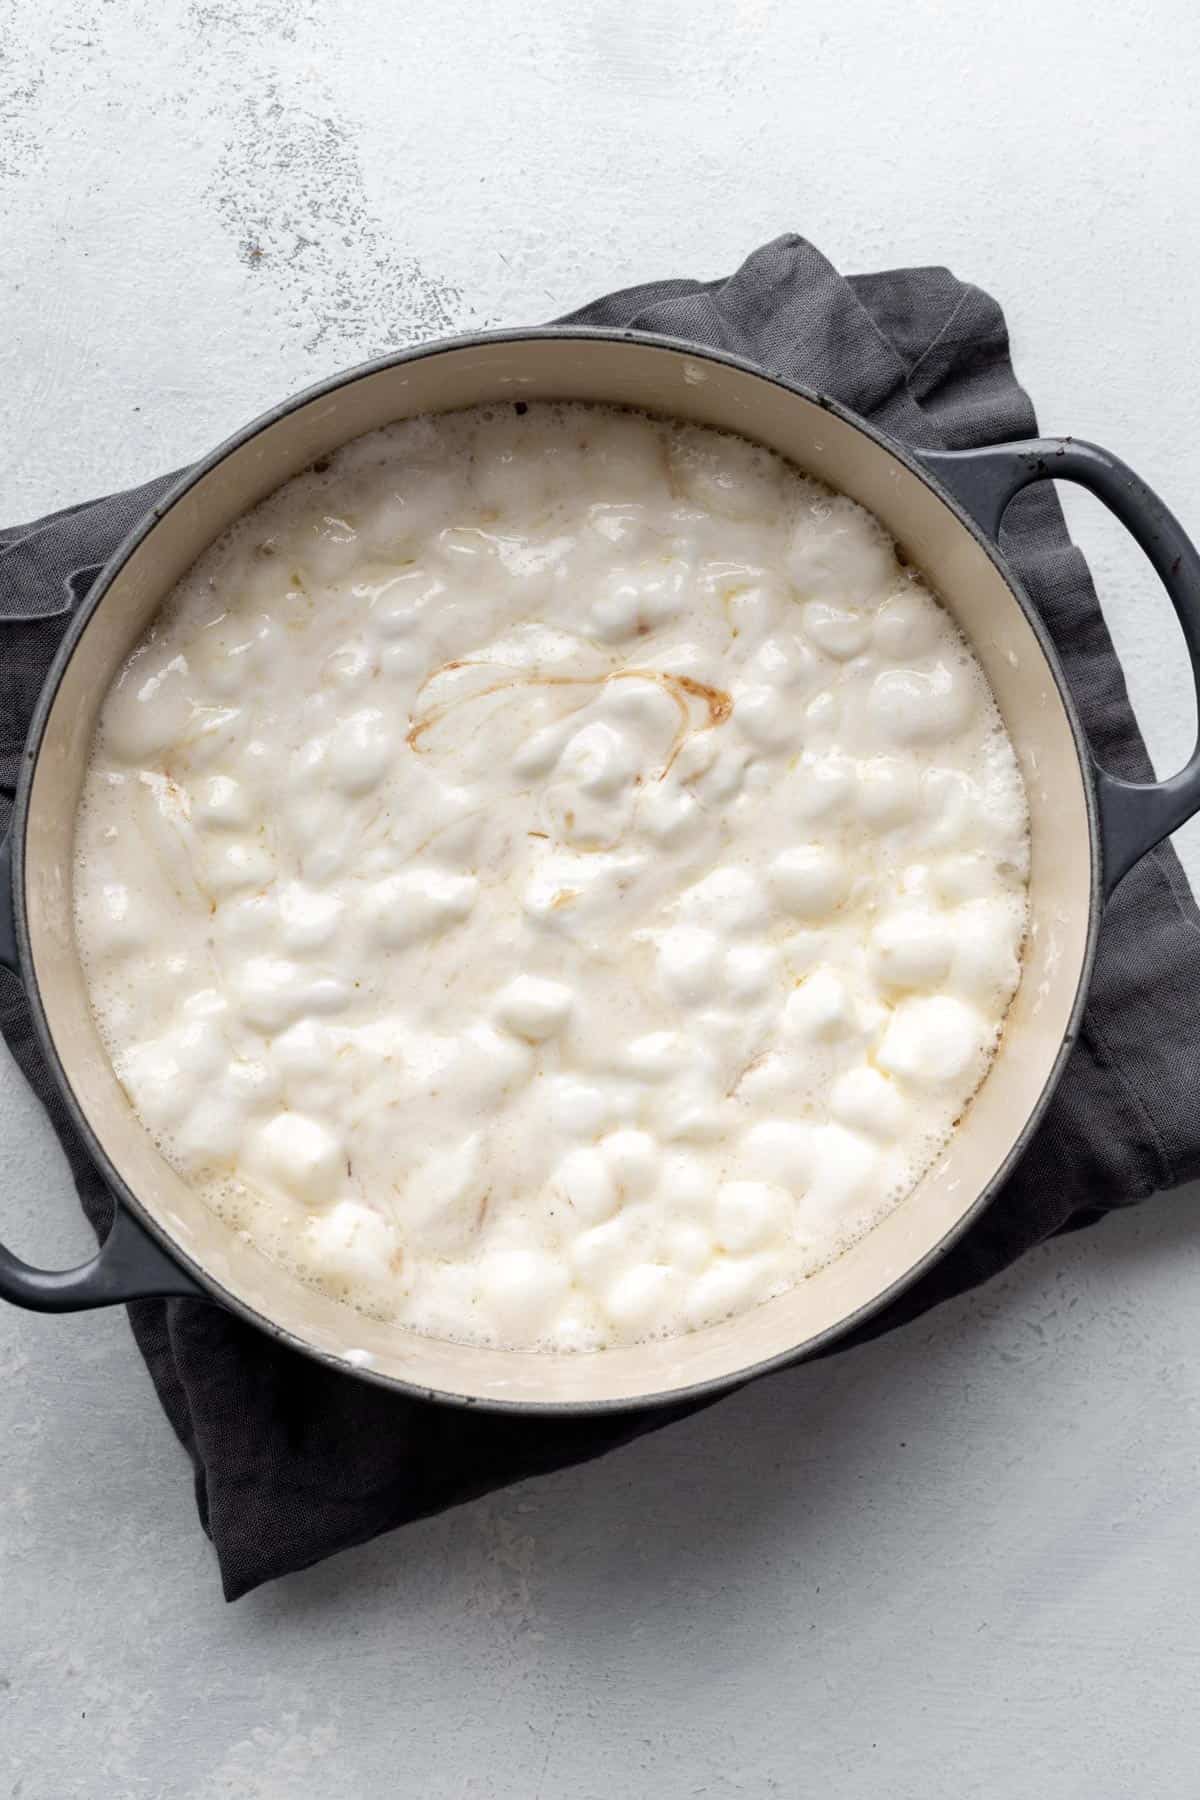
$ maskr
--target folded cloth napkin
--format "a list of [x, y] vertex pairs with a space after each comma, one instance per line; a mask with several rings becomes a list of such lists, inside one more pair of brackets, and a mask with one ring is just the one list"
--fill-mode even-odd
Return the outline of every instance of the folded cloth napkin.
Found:
[[[592, 1457], [693, 1410], [687, 1405], [589, 1419], [490, 1415], [416, 1402], [330, 1370], [284, 1348], [214, 1305], [183, 1299], [139, 1302], [129, 1308], [134, 1333], [170, 1421], [193, 1462], [200, 1517], [216, 1548], [227, 1598], [391, 1528], [527, 1476]], [[1104, 919], [1090, 1003], [1078, 1045], [1035, 1140], [1001, 1194], [950, 1253], [861, 1335], [875, 1335], [988, 1278], [1043, 1238], [1200, 1174], [1200, 1039], [1192, 998], [1200, 989], [1200, 917], [1173, 850], [1160, 847], [1123, 881]], [[638, 328], [729, 350], [831, 395], [914, 446], [958, 448], [1034, 434], [1034, 410], [1012, 373], [1005, 322], [996, 301], [936, 266], [845, 279], [804, 239], [786, 235], [756, 252], [728, 280], [665, 280], [602, 298], [566, 322]], [[0, 534], [0, 777], [6, 822], [25, 730], [41, 680], [70, 613], [130, 526], [170, 485], [170, 478]], [[1151, 769], [1082, 555], [1071, 544], [1053, 489], [1046, 483], [1021, 495], [1009, 511], [1006, 548], [1057, 642], [1091, 739], [1106, 766], [1125, 777], [1148, 778]], [[74, 1134], [36, 1047], [21, 991], [7, 977], [0, 996], [0, 1028], [63, 1141], [88, 1219], [103, 1234], [112, 1204]]]

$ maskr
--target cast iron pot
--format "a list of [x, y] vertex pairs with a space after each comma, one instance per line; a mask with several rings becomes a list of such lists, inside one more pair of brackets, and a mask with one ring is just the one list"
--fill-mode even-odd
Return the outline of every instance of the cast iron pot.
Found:
[[[30, 731], [0, 883], [0, 957], [24, 982], [42, 1048], [74, 1122], [117, 1199], [114, 1228], [94, 1259], [69, 1272], [41, 1272], [0, 1249], [0, 1297], [43, 1311], [71, 1311], [156, 1295], [188, 1295], [226, 1306], [299, 1349], [369, 1380], [433, 1398], [505, 1408], [603, 1409], [714, 1391], [823, 1347], [887, 1303], [940, 1256], [988, 1202], [1039, 1121], [1078, 1030], [1104, 900], [1135, 861], [1200, 807], [1200, 742], [1183, 772], [1162, 783], [1129, 784], [1096, 767], [1045, 629], [995, 544], [1005, 506], [1022, 487], [1045, 478], [1068, 478], [1095, 492], [1132, 532], [1159, 574], [1180, 619], [1195, 675], [1200, 676], [1200, 559], [1173, 516], [1129, 469], [1101, 449], [1064, 438], [953, 453], [912, 453], [823, 396], [787, 384], [738, 359], [635, 333], [553, 329], [483, 335], [399, 353], [326, 382], [250, 425], [186, 475], [119, 548], [74, 619], [50, 672]], [[735, 1319], [671, 1340], [578, 1355], [492, 1350], [436, 1340], [369, 1319], [304, 1285], [233, 1234], [165, 1163], [133, 1113], [96, 1034], [74, 940], [71, 898], [73, 821], [98, 705], [126, 656], [182, 573], [233, 520], [313, 461], [385, 423], [428, 411], [546, 398], [622, 404], [734, 431], [767, 445], [876, 513], [956, 617], [985, 669], [1021, 761], [1032, 819], [1031, 927], [1023, 976], [993, 1067], [947, 1150], [903, 1204], [850, 1250], [791, 1292]]]

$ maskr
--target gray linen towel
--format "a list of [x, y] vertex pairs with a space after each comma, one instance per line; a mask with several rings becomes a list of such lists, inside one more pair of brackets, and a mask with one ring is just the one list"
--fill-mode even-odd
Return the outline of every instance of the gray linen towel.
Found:
[[[483, 1415], [411, 1401], [326, 1369], [276, 1344], [213, 1305], [176, 1300], [140, 1302], [129, 1309], [134, 1333], [169, 1419], [192, 1460], [200, 1517], [216, 1548], [227, 1598], [403, 1523], [544, 1470], [584, 1460], [690, 1411], [690, 1407], [564, 1420]], [[862, 1335], [875, 1335], [988, 1278], [1044, 1238], [1200, 1174], [1200, 1039], [1193, 996], [1200, 991], [1200, 918], [1174, 851], [1161, 846], [1123, 881], [1105, 917], [1092, 993], [1079, 1043], [1036, 1139], [999, 1197], [949, 1254]], [[757, 251], [728, 279], [706, 283], [672, 279], [601, 298], [566, 321], [639, 328], [729, 350], [833, 396], [914, 446], [959, 448], [1035, 434], [1034, 409], [1013, 374], [1003, 313], [992, 298], [936, 266], [845, 279], [802, 237], [787, 235]], [[0, 533], [0, 823], [7, 823], [23, 737], [37, 691], [70, 612], [129, 528], [170, 484], [171, 478]], [[1144, 780], [1151, 770], [1083, 557], [1070, 541], [1053, 489], [1046, 483], [1019, 496], [1007, 516], [1006, 548], [1058, 644], [1093, 745], [1113, 772]], [[103, 1232], [112, 1204], [71, 1129], [37, 1050], [18, 985], [6, 976], [0, 995], [0, 1028], [64, 1143], [87, 1217]]]

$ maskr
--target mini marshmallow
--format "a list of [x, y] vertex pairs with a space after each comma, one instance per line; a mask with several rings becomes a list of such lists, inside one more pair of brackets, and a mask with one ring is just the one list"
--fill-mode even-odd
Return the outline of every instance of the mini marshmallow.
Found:
[[733, 801], [744, 785], [749, 754], [744, 748], [724, 745], [716, 754], [706, 772], [693, 786], [700, 803], [708, 807], [716, 806]]
[[372, 630], [384, 639], [408, 637], [420, 628], [426, 616], [435, 608], [446, 592], [445, 583], [425, 570], [416, 567], [394, 576], [372, 590], [369, 596], [369, 620]]
[[813, 686], [817, 678], [818, 660], [813, 651], [794, 633], [766, 637], [749, 661], [748, 668], [755, 680], [777, 688], [805, 691]]
[[870, 966], [877, 980], [892, 989], [927, 989], [936, 987], [943, 980], [949, 967], [953, 944], [952, 936], [945, 920], [930, 910], [911, 905], [889, 912], [872, 930], [869, 942]]
[[210, 775], [195, 785], [192, 803], [193, 817], [197, 823], [214, 829], [243, 830], [250, 824], [251, 816], [250, 802], [243, 785], [231, 777], [223, 775]]
[[792, 1191], [803, 1187], [811, 1175], [815, 1154], [812, 1126], [793, 1121], [770, 1119], [761, 1121], [746, 1130], [739, 1143], [739, 1160], [749, 1172]]
[[199, 878], [201, 886], [218, 900], [246, 889], [260, 890], [270, 885], [276, 875], [276, 863], [271, 854], [258, 842], [234, 839], [214, 845], [203, 853], [199, 861]]
[[954, 913], [951, 928], [953, 952], [949, 983], [964, 997], [990, 1011], [1007, 1004], [1020, 981], [1020, 951], [1025, 924], [1023, 907], [1009, 899], [1002, 901], [981, 898], [958, 907]]
[[726, 596], [724, 603], [730, 626], [735, 638], [750, 646], [758, 643], [778, 625], [786, 607], [790, 604], [776, 587], [759, 583], [737, 588]]
[[244, 961], [233, 985], [234, 1002], [247, 1025], [266, 1033], [276, 1033], [293, 1023], [304, 1009], [303, 997], [306, 986], [306, 973], [299, 964], [289, 959], [273, 956], [254, 956]]
[[690, 1284], [685, 1302], [685, 1315], [689, 1324], [694, 1328], [716, 1323], [749, 1307], [757, 1296], [764, 1283], [765, 1265], [762, 1258], [729, 1258], [713, 1264]]
[[610, 1163], [600, 1151], [589, 1146], [571, 1150], [558, 1164], [551, 1179], [552, 1188], [566, 1203], [575, 1219], [586, 1226], [601, 1224], [616, 1211], [621, 1201], [617, 1180]]
[[659, 1196], [663, 1212], [668, 1218], [693, 1217], [705, 1219], [710, 1217], [715, 1197], [715, 1181], [706, 1161], [698, 1155], [685, 1151], [675, 1151], [664, 1156], [660, 1177]]
[[710, 1233], [698, 1224], [684, 1220], [671, 1224], [665, 1229], [662, 1239], [662, 1251], [667, 1262], [678, 1271], [695, 1274], [706, 1268], [713, 1259], [715, 1247]]
[[330, 1198], [338, 1182], [346, 1178], [346, 1157], [343, 1136], [316, 1120], [292, 1111], [280, 1113], [254, 1128], [246, 1143], [246, 1172], [263, 1176], [295, 1200], [308, 1204]]
[[780, 1239], [787, 1233], [792, 1209], [792, 1197], [785, 1189], [764, 1182], [741, 1180], [724, 1182], [717, 1192], [714, 1213], [715, 1240], [721, 1249], [734, 1253], [743, 1253], [761, 1248]]
[[558, 1076], [547, 1081], [547, 1122], [559, 1133], [576, 1138], [592, 1138], [613, 1121], [613, 1104], [611, 1096], [599, 1083], [568, 1076]]
[[361, 636], [348, 641], [330, 653], [322, 666], [322, 679], [348, 690], [358, 690], [365, 686], [379, 665], [375, 652]]
[[534, 1058], [528, 1044], [515, 1040], [509, 1032], [499, 1030], [488, 1021], [479, 1021], [467, 1027], [456, 1042], [449, 1078], [458, 1083], [465, 1101], [477, 1106], [495, 1105], [524, 1081], [531, 1073]]
[[432, 868], [408, 870], [377, 883], [370, 897], [379, 940], [389, 948], [403, 948], [462, 922], [471, 912], [479, 893], [479, 881], [474, 877]]
[[842, 1073], [832, 1085], [829, 1103], [831, 1115], [840, 1124], [885, 1143], [895, 1142], [908, 1120], [909, 1109], [894, 1083], [876, 1069], [863, 1064]]
[[618, 644], [634, 635], [639, 624], [640, 596], [636, 586], [627, 580], [622, 579], [615, 582], [593, 600], [589, 616], [590, 634], [607, 644]]
[[519, 975], [497, 993], [495, 1004], [496, 1015], [502, 1025], [519, 1037], [533, 1043], [539, 1043], [553, 1036], [563, 1028], [570, 1014], [573, 1000], [572, 990], [564, 984], [532, 975]]
[[948, 662], [940, 661], [928, 672], [905, 668], [887, 670], [875, 677], [867, 701], [867, 713], [887, 743], [903, 746], [932, 746], [952, 742], [967, 725], [975, 708], [976, 690], [967, 673]]
[[859, 608], [828, 600], [812, 600], [803, 607], [804, 629], [818, 650], [838, 661], [845, 661], [860, 654], [866, 647], [871, 635], [872, 619]]
[[484, 1154], [481, 1133], [474, 1132], [425, 1156], [404, 1181], [401, 1205], [412, 1238], [439, 1256], [462, 1256], [470, 1251], [478, 1230], [480, 1210], [485, 1192]]
[[659, 1135], [671, 1144], [715, 1145], [720, 1142], [729, 1129], [730, 1104], [715, 1088], [711, 1079], [702, 1074], [688, 1073], [668, 1084], [655, 1109], [655, 1122]]
[[837, 751], [823, 752], [808, 750], [800, 757], [786, 780], [783, 797], [786, 810], [800, 827], [833, 821], [849, 813], [853, 799], [855, 770], [850, 759]]
[[737, 520], [754, 519], [761, 508], [779, 504], [779, 466], [771, 462], [759, 447], [739, 438], [682, 424], [672, 432], [667, 452], [673, 486], [702, 511]]
[[833, 744], [843, 723], [843, 703], [840, 694], [831, 687], [816, 694], [805, 706], [803, 718], [803, 740], [809, 745]]
[[641, 1199], [653, 1189], [659, 1175], [659, 1153], [654, 1137], [645, 1130], [623, 1129], [609, 1134], [600, 1141], [599, 1149], [613, 1175], [622, 1198]]
[[764, 684], [746, 687], [738, 696], [734, 711], [734, 718], [739, 728], [756, 748], [767, 751], [776, 751], [794, 743], [798, 739], [801, 728], [801, 717], [795, 698], [773, 686]]
[[941, 858], [934, 866], [932, 877], [934, 890], [943, 903], [952, 905], [975, 900], [985, 900], [994, 895], [1002, 884], [998, 882], [994, 860], [983, 852], [962, 852]]
[[628, 786], [637, 772], [638, 762], [627, 735], [603, 720], [594, 720], [574, 734], [567, 742], [558, 760], [558, 773], [587, 793], [606, 798], [616, 795]]
[[817, 1042], [841, 1037], [853, 1029], [855, 1018], [853, 1000], [844, 981], [833, 967], [819, 967], [801, 982], [788, 998], [783, 1011], [783, 1030], [788, 1037], [804, 1042]]
[[169, 1037], [162, 1040], [147, 1040], [119, 1053], [114, 1062], [115, 1073], [139, 1115], [153, 1131], [169, 1130], [180, 1123], [188, 1111], [193, 1094], [182, 1079], [182, 1072]]
[[638, 825], [659, 844], [677, 849], [692, 842], [704, 831], [706, 821], [704, 811], [695, 796], [689, 792], [657, 782], [653, 787], [640, 798], [636, 816]]
[[120, 954], [139, 949], [151, 928], [152, 914], [144, 901], [125, 882], [107, 881], [97, 885], [94, 917], [97, 942], [106, 953]]
[[848, 883], [845, 861], [837, 852], [818, 843], [793, 846], [781, 852], [773, 859], [768, 871], [769, 890], [777, 905], [792, 916], [807, 919], [822, 919], [837, 907], [845, 895]]
[[319, 1272], [351, 1287], [384, 1282], [394, 1273], [399, 1256], [399, 1243], [394, 1224], [375, 1209], [348, 1198], [338, 1202], [329, 1210], [310, 1219], [304, 1230], [313, 1263]]
[[182, 736], [192, 714], [187, 661], [182, 654], [160, 657], [135, 656], [120, 677], [105, 706], [102, 727], [104, 746], [118, 761], [137, 765], [154, 759]]
[[591, 1288], [596, 1289], [610, 1281], [629, 1267], [634, 1259], [635, 1232], [627, 1215], [618, 1215], [578, 1235], [569, 1247], [570, 1263], [577, 1277]]
[[863, 1209], [869, 1205], [872, 1193], [879, 1193], [880, 1154], [877, 1148], [861, 1134], [836, 1122], [814, 1128], [814, 1170], [806, 1190], [797, 1203], [797, 1230], [802, 1240], [809, 1237], [819, 1243], [837, 1243], [841, 1234], [853, 1228]]
[[921, 780], [922, 802], [926, 817], [921, 839], [923, 846], [933, 849], [954, 850], [968, 845], [974, 836], [982, 807], [982, 797], [976, 783], [963, 770], [936, 766], [925, 770]]
[[278, 901], [283, 946], [294, 955], [325, 947], [333, 939], [345, 915], [345, 903], [340, 897], [311, 887], [301, 882], [290, 882], [279, 888]]
[[229, 1063], [222, 1077], [222, 1086], [244, 1115], [248, 1111], [278, 1102], [281, 1086], [279, 1078], [274, 1068], [264, 1060], [249, 1058], [238, 1058]]
[[547, 1254], [530, 1250], [495, 1251], [482, 1259], [480, 1266], [480, 1301], [506, 1335], [515, 1330], [528, 1339], [561, 1302], [567, 1287], [567, 1272], [559, 1260]]
[[363, 708], [351, 714], [338, 725], [329, 742], [328, 763], [330, 777], [334, 785], [343, 795], [354, 796], [366, 794], [378, 785], [395, 751], [393, 733], [383, 712], [376, 708]]
[[275, 1037], [270, 1052], [273, 1063], [285, 1075], [313, 1075], [321, 1073], [330, 1066], [334, 1053], [334, 1043], [327, 1028], [313, 1019], [301, 1019]]
[[630, 1336], [639, 1337], [653, 1331], [662, 1317], [669, 1317], [675, 1309], [673, 1293], [678, 1286], [678, 1275], [665, 1265], [641, 1263], [624, 1273], [607, 1290], [603, 1303], [608, 1316]]
[[907, 824], [917, 815], [921, 802], [920, 772], [912, 763], [895, 756], [876, 756], [859, 763], [857, 773], [857, 806], [859, 814], [868, 827], [880, 831], [887, 831]]
[[896, 564], [891, 545], [877, 523], [865, 511], [843, 496], [819, 498], [797, 521], [786, 556], [787, 573], [801, 598], [830, 594], [871, 595], [887, 589], [896, 577]]
[[766, 923], [768, 908], [761, 882], [748, 870], [727, 866], [716, 870], [702, 881], [687, 889], [680, 897], [680, 909], [684, 916], [716, 931], [733, 933], [757, 931]]
[[661, 984], [673, 1000], [684, 1004], [698, 1004], [711, 996], [717, 972], [720, 941], [714, 933], [698, 926], [678, 925], [663, 933], [658, 944], [658, 967]]
[[877, 1060], [882, 1070], [919, 1085], [942, 1084], [959, 1078], [976, 1061], [987, 1044], [988, 1030], [976, 1010], [947, 995], [905, 1000], [896, 1008], [878, 1049]]
[[202, 1094], [190, 1108], [182, 1123], [173, 1130], [173, 1145], [182, 1163], [189, 1172], [220, 1171], [236, 1159], [246, 1128], [247, 1109], [226, 1092], [215, 1091]]
[[625, 1049], [621, 1061], [624, 1068], [636, 1078], [644, 1082], [659, 1083], [679, 1073], [689, 1060], [686, 1041], [682, 1033], [667, 1031], [648, 1033], [629, 1043]]
[[911, 584], [886, 600], [876, 615], [873, 634], [875, 646], [887, 660], [906, 661], [925, 655], [934, 649], [947, 634], [947, 621], [930, 594], [916, 583]]
[[771, 990], [778, 971], [778, 956], [769, 946], [754, 944], [736, 944], [728, 951], [724, 959], [723, 970], [726, 989], [735, 1000], [758, 1001]]

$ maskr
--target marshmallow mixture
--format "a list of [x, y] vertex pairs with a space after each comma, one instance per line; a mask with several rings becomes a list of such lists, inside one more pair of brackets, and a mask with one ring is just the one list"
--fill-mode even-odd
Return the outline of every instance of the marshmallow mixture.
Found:
[[100, 1031], [135, 1111], [184, 1178], [263, 1251], [363, 1310], [439, 1336], [512, 1346], [590, 1349], [706, 1325], [782, 1292], [834, 1256], [904, 1198], [944, 1143], [985, 1073], [1018, 979], [1026, 915], [1027, 817], [1018, 766], [982, 673], [955, 626], [870, 515], [758, 447], [711, 431], [604, 408], [521, 403], [405, 422], [363, 438], [284, 487], [237, 524], [187, 574], [105, 698], [77, 826], [76, 924]]

